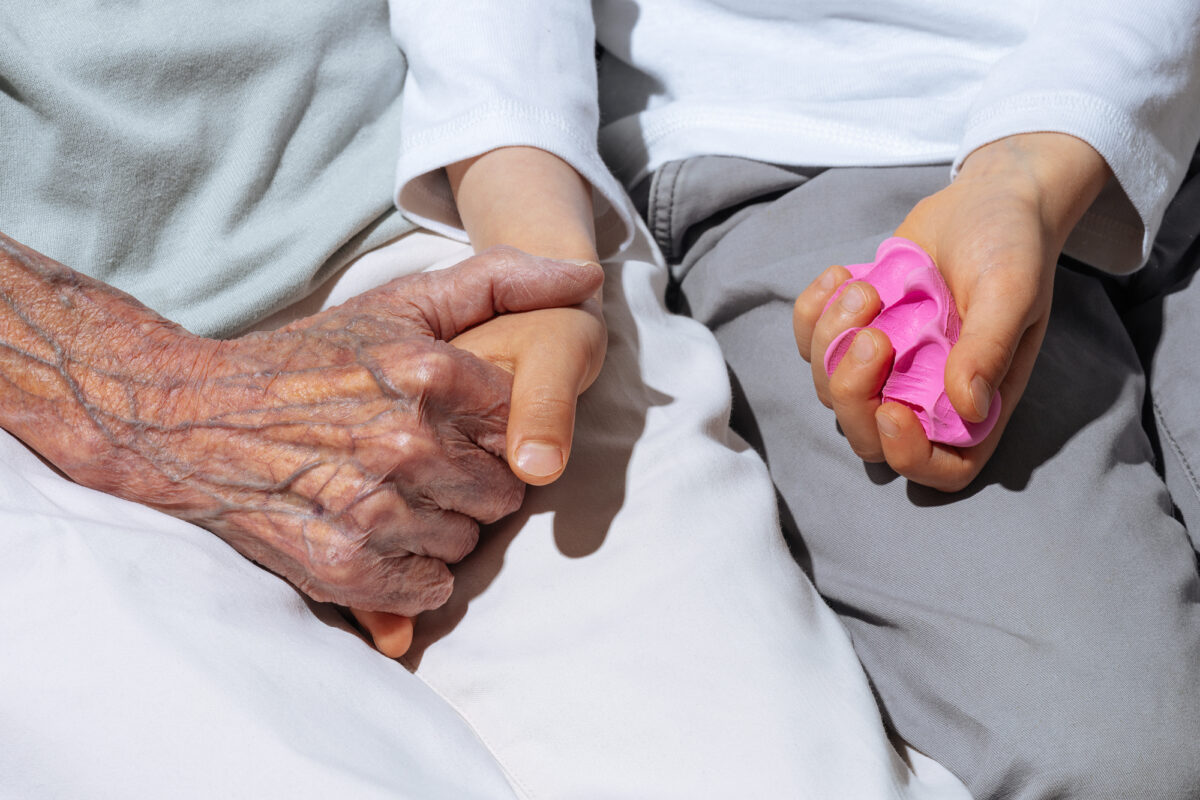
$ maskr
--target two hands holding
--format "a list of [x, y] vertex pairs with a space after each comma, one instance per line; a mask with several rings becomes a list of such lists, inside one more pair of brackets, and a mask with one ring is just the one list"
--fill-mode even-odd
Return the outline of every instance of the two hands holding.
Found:
[[[990, 458], [1032, 372], [1049, 317], [1055, 267], [1066, 238], [1111, 176], [1104, 159], [1085, 142], [1065, 134], [1039, 133], [1009, 137], [979, 148], [966, 160], [954, 184], [918, 203], [895, 233], [920, 245], [934, 259], [957, 305], [963, 328], [945, 366], [945, 390], [956, 411], [967, 421], [983, 422], [998, 392], [1002, 410], [993, 431], [976, 446], [961, 448], [930, 442], [912, 408], [881, 400], [880, 393], [893, 365], [893, 347], [884, 332], [868, 327], [880, 311], [880, 299], [869, 283], [855, 282], [829, 303], [850, 275], [843, 266], [830, 267], [799, 296], [794, 307], [794, 330], [800, 354], [810, 362], [818, 397], [834, 411], [853, 451], [866, 461], [884, 461], [906, 478], [947, 492], [969, 485]], [[597, 294], [581, 305], [497, 317], [456, 337], [452, 343], [514, 373], [506, 455], [513, 472], [528, 484], [545, 484], [559, 477], [569, 453], [576, 397], [595, 379], [603, 359], [605, 331]], [[532, 252], [594, 261], [587, 186], [563, 163], [538, 151], [512, 147], [448, 169], [466, 228], [476, 246], [513, 242]], [[395, 656], [407, 648], [412, 629], [389, 615], [355, 612], [384, 652]], [[827, 374], [822, 359], [830, 343], [846, 329], [863, 327], [832, 375]], [[525, 210], [515, 217], [505, 211], [513, 207]]]
[[[589, 185], [566, 163], [542, 151], [526, 148], [503, 148], [446, 168], [463, 223], [476, 249], [491, 247], [476, 259], [505, 253], [514, 259], [525, 259], [565, 268], [581, 282], [588, 281], [589, 291], [573, 300], [558, 303], [543, 295], [542, 304], [519, 313], [496, 316], [454, 337], [449, 343], [511, 374], [511, 399], [502, 454], [512, 474], [526, 485], [544, 485], [559, 479], [571, 451], [577, 397], [596, 379], [605, 358], [607, 334], [601, 307], [603, 273], [597, 262]], [[353, 614], [372, 636], [377, 649], [393, 658], [405, 654], [412, 640], [412, 618], [382, 611], [354, 608]], [[506, 245], [552, 257], [536, 259]]]
[[[852, 449], [866, 461], [884, 461], [907, 479], [948, 492], [966, 488], [990, 458], [1029, 379], [1048, 323], [1056, 262], [1067, 237], [1111, 176], [1106, 162], [1089, 144], [1066, 134], [1036, 133], [1004, 138], [973, 151], [950, 186], [918, 203], [895, 233], [920, 245], [935, 261], [954, 298], [963, 325], [957, 343], [950, 351], [945, 370], [945, 390], [956, 411], [968, 422], [984, 421], [998, 393], [1002, 407], [996, 426], [978, 445], [961, 448], [930, 442], [912, 408], [879, 397], [893, 364], [893, 347], [884, 332], [869, 327], [881, 308], [878, 295], [868, 283], [856, 282], [828, 304], [850, 275], [843, 266], [830, 267], [796, 299], [793, 326], [800, 354], [810, 362], [818, 397], [834, 410]], [[598, 295], [582, 307], [551, 309], [497, 318], [457, 338], [454, 343], [514, 372], [507, 455], [514, 472], [528, 483], [539, 484], [558, 478], [569, 452], [576, 396], [595, 379], [604, 356], [604, 330]], [[532, 252], [595, 258], [586, 185], [547, 154], [519, 149], [497, 151], [448, 170], [465, 223], [474, 243], [518, 242]], [[825, 351], [840, 333], [861, 326], [847, 358], [829, 375], [822, 364]], [[496, 187], [526, 212], [513, 219], [496, 203]]]
[[[490, 523], [518, 509], [526, 485], [546, 485], [561, 476], [570, 453], [577, 397], [597, 378], [605, 356], [607, 335], [601, 308], [603, 273], [597, 261], [589, 187], [568, 165], [545, 153], [527, 148], [504, 148], [447, 168], [463, 223], [479, 255], [449, 270], [402, 280], [433, 282], [444, 288], [443, 307], [421, 317], [425, 320], [444, 318], [450, 325], [432, 332], [458, 359], [490, 374], [495, 391], [486, 411], [477, 404], [463, 408], [460, 424], [473, 425], [471, 417], [486, 424], [487, 437], [473, 437], [470, 444], [443, 438], [429, 453], [439, 458], [455, 451], [487, 465], [487, 478], [462, 485], [461, 499], [431, 497], [430, 491], [452, 474], [448, 469], [432, 469], [427, 476], [391, 473], [389, 480], [432, 501], [430, 525], [414, 530], [418, 541], [442, 539], [437, 527], [443, 518], [462, 529], [453, 546], [438, 553], [420, 552], [422, 562], [436, 577], [436, 590], [406, 604], [381, 604], [381, 594], [343, 600], [383, 654], [393, 657], [403, 656], [412, 642], [414, 614], [440, 606], [448, 598], [453, 579], [443, 561], [454, 564], [473, 549], [479, 535], [477, 522]], [[391, 315], [404, 297], [373, 297], [373, 291], [327, 313], [341, 315], [352, 305]], [[465, 387], [454, 375], [427, 375], [429, 387], [440, 386], [466, 400]], [[473, 314], [443, 316], [457, 302], [475, 305]], [[412, 593], [409, 575], [394, 575], [389, 579], [405, 593]], [[414, 295], [425, 305], [434, 294], [419, 285]], [[468, 509], [460, 505], [469, 495], [478, 508]], [[355, 535], [374, 541], [373, 528]], [[335, 319], [328, 328], [334, 330], [344, 321]], [[491, 307], [477, 305], [490, 296]]]
[[[2, 396], [6, 426], [79, 483], [158, 508], [213, 530], [245, 555], [287, 578], [314, 599], [348, 605], [384, 654], [402, 656], [412, 641], [412, 616], [446, 601], [453, 581], [447, 566], [474, 549], [479, 526], [517, 510], [526, 484], [543, 485], [560, 477], [570, 452], [576, 399], [599, 373], [606, 345], [588, 185], [566, 164], [538, 150], [507, 147], [448, 169], [464, 225], [478, 250], [505, 243], [447, 270], [400, 278], [339, 306], [274, 331], [227, 341], [200, 339], [157, 317], [131, 299], [7, 240], [0, 240], [12, 312], [2, 320], [8, 354], [0, 369], [14, 390]], [[995, 391], [1004, 399], [1000, 422], [983, 443], [963, 449], [929, 443], [912, 409], [878, 397], [892, 364], [892, 347], [884, 333], [867, 327], [880, 308], [870, 285], [857, 282], [824, 310], [849, 273], [833, 266], [802, 293], [795, 304], [795, 333], [822, 402], [833, 408], [853, 450], [866, 461], [885, 461], [911, 480], [949, 491], [969, 484], [988, 459], [1029, 377], [1048, 319], [1055, 261], [1067, 235], [1109, 176], [1103, 159], [1079, 139], [1057, 134], [1029, 134], [995, 142], [972, 153], [953, 185], [919, 203], [896, 232], [925, 248], [939, 266], [964, 321], [946, 368], [946, 390], [955, 409], [968, 421], [983, 420]], [[825, 350], [839, 332], [864, 325], [831, 377], [820, 364]]]
[[[526, 484], [556, 480], [567, 460], [576, 396], [598, 373], [606, 337], [595, 300], [604, 277], [599, 265], [533, 257], [512, 248], [493, 248], [446, 270], [402, 277], [283, 328], [224, 341], [199, 337], [156, 315], [132, 298], [1, 236], [0, 377], [7, 386], [0, 399], [5, 427], [82, 485], [149, 506], [205, 527], [246, 556], [290, 581], [311, 598], [351, 607], [384, 653], [400, 656], [411, 644], [411, 616], [445, 603], [454, 581], [448, 567], [475, 548], [481, 523], [496, 521], [520, 507]], [[548, 364], [559, 370], [558, 382], [539, 374]], [[536, 447], [533, 460], [524, 454], [531, 441]]]
[[[492, 522], [518, 509], [527, 484], [547, 484], [561, 475], [570, 450], [576, 398], [597, 376], [608, 340], [600, 310], [601, 269], [596, 262], [589, 188], [566, 164], [544, 154], [516, 150], [462, 165], [452, 181], [473, 243], [486, 251], [446, 270], [403, 277], [279, 329], [222, 341], [195, 336], [151, 311], [131, 297], [0, 235], [0, 422], [77, 483], [164, 511], [213, 531], [244, 555], [286, 578], [310, 597], [351, 607], [380, 650], [395, 658], [412, 642], [412, 616], [445, 603], [454, 581], [448, 567], [475, 548], [480, 523]], [[576, 226], [561, 222], [534, 237], [502, 214], [480, 214], [497, 201], [506, 209], [578, 209]]]

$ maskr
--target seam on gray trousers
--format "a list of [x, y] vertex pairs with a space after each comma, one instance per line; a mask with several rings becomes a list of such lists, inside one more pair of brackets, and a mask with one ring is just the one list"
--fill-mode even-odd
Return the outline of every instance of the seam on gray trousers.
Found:
[[668, 262], [676, 260], [680, 256], [676, 251], [674, 236], [675, 222], [675, 193], [678, 179], [685, 161], [674, 161], [663, 165], [654, 175], [649, 206], [651, 226], [655, 240]]
[[1152, 400], [1153, 411], [1160, 430], [1161, 430], [1172, 450], [1182, 465], [1191, 487], [1196, 496], [1200, 500], [1200, 482], [1197, 478], [1196, 472], [1193, 468], [1180, 444], [1171, 432], [1164, 415], [1157, 401]]

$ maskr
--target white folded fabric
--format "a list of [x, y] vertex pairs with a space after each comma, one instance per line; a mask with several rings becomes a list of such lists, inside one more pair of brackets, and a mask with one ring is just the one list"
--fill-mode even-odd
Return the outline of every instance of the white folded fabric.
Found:
[[[572, 461], [558, 484], [530, 491], [524, 510], [484, 534], [479, 549], [456, 569], [456, 591], [447, 607], [418, 618], [417, 643], [403, 666], [362, 644], [329, 607], [316, 606], [203, 530], [142, 507], [70, 484], [9, 436], [0, 434], [0, 744], [0, 795], [26, 797], [391, 797], [664, 798], [668, 797], [967, 798], [964, 787], [938, 765], [910, 751], [911, 769], [889, 743], [868, 685], [843, 629], [792, 560], [777, 527], [774, 495], [763, 463], [728, 430], [729, 385], [716, 343], [702, 325], [666, 314], [659, 299], [665, 275], [641, 235], [627, 261], [610, 265], [605, 305], [611, 336], [605, 370], [581, 403]], [[396, 274], [466, 257], [466, 246], [418, 232], [363, 258], [297, 312], [334, 303]]]

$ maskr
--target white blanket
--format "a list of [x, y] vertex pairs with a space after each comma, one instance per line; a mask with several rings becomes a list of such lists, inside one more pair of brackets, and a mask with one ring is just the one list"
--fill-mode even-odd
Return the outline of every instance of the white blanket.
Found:
[[[0, 794], [6, 797], [661, 798], [962, 798], [967, 791], [940, 766], [908, 750], [899, 755], [888, 741], [867, 681], [837, 620], [787, 553], [775, 516], [774, 493], [762, 461], [727, 429], [729, 385], [716, 342], [699, 324], [666, 314], [659, 300], [666, 274], [641, 239], [624, 262], [609, 264], [605, 303], [611, 338], [605, 370], [582, 400], [571, 467], [556, 485], [531, 491], [523, 511], [485, 533], [478, 551], [456, 569], [456, 592], [447, 607], [419, 618], [416, 647], [404, 664], [386, 659], [359, 640], [333, 609], [306, 602], [297, 592], [198, 527], [67, 482], [11, 437], [0, 434]], [[290, 313], [314, 311], [397, 274], [466, 257], [465, 246], [417, 232], [367, 256]]]

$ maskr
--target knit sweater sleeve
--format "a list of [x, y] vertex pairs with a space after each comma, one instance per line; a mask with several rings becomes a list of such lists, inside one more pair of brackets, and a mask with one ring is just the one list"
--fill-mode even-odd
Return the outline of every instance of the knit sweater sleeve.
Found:
[[1179, 186], [1200, 135], [1200, 4], [1194, 0], [1150, 0], [1134, 3], [1123, 0], [1045, 0], [1028, 40], [995, 66], [973, 104], [954, 169], [977, 147], [1008, 135], [1039, 131], [1067, 132], [1089, 143], [1104, 157], [1115, 175], [1068, 241], [1067, 251], [1088, 263], [1117, 274], [1135, 271], [1148, 257], [1166, 205]]
[[599, 122], [592, 9], [588, 0], [509, 0], [503, 3], [492, 0], [390, 0], [392, 34], [407, 58], [408, 70], [403, 96], [401, 143], [396, 176], [396, 204], [409, 218], [435, 231], [465, 239], [443, 167], [502, 146], [532, 146], [554, 154], [574, 167], [592, 186], [598, 248], [603, 257], [623, 249], [632, 236], [634, 211], [625, 193], [599, 157], [596, 141]]

